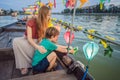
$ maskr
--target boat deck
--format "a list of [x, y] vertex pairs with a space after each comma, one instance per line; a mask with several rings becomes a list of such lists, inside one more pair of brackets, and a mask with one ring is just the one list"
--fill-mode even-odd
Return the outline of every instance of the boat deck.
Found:
[[59, 70], [57, 71], [49, 72], [41, 74], [33, 75], [19, 78], [11, 79], [14, 80], [76, 80], [75, 76], [71, 74], [71, 75], [66, 74], [65, 70]]
[[77, 80], [75, 76], [73, 75], [71, 75], [67, 74], [65, 70], [59, 70], [45, 73], [33, 75], [31, 69], [29, 70], [29, 74], [25, 76], [23, 76], [21, 75], [19, 70], [15, 69], [15, 67], [14, 60], [3, 60], [5, 61], [0, 61], [0, 80], [9, 80], [7, 79], [16, 80], [49, 80], [47, 79], [52, 80]]

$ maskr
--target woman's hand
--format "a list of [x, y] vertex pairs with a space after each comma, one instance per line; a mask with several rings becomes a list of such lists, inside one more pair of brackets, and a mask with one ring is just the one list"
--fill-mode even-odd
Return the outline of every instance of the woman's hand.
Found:
[[37, 48], [40, 53], [44, 54], [46, 51], [46, 49], [42, 46], [38, 46], [38, 48]]

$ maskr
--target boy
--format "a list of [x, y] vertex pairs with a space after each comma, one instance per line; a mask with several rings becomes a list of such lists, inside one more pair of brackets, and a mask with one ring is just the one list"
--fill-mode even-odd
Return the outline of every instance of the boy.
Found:
[[[37, 50], [35, 51], [32, 62], [33, 70], [33, 72], [42, 72], [49, 71], [54, 67], [57, 57], [56, 53], [52, 51], [54, 51], [55, 50], [63, 53], [67, 53], [67, 48], [66, 48], [63, 46], [58, 46], [54, 43], [56, 43], [58, 39], [59, 32], [55, 27], [51, 27], [47, 29], [46, 32], [44, 40], [43, 38], [39, 45], [43, 46], [47, 51], [45, 53], [41, 53]], [[74, 53], [74, 50], [72, 49], [68, 51], [71, 53]]]

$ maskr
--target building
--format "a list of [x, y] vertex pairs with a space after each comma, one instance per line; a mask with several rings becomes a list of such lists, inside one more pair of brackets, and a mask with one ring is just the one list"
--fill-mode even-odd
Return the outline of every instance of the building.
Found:
[[3, 15], [3, 11], [1, 7], [0, 10], [0, 15]]

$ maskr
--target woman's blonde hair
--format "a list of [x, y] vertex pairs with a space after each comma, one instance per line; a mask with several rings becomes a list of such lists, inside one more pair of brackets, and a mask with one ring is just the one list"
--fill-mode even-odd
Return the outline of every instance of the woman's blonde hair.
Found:
[[46, 30], [48, 26], [48, 21], [47, 16], [49, 12], [50, 9], [47, 7], [46, 6], [42, 6], [39, 10], [38, 12], [37, 25], [38, 39], [39, 42], [42, 38], [44, 38]]

